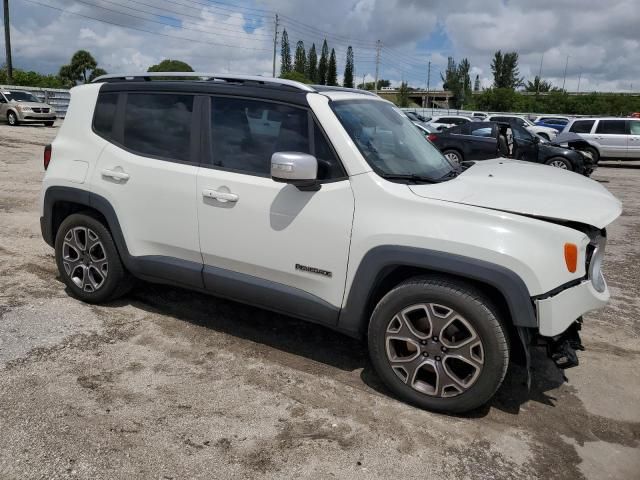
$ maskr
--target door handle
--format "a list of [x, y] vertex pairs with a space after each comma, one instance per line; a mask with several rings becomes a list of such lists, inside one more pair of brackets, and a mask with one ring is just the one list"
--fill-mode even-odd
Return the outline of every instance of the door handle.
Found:
[[209, 189], [205, 189], [202, 193], [203, 197], [215, 199], [222, 202], [237, 202], [239, 198], [239, 195], [227, 192], [223, 192]]
[[112, 178], [118, 180], [127, 180], [130, 178], [129, 174], [125, 173], [126, 172], [112, 170], [108, 169], [103, 169], [100, 174], [104, 177]]

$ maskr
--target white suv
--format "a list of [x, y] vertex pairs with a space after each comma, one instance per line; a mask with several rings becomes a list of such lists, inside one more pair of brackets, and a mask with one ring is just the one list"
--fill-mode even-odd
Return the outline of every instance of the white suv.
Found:
[[514, 122], [518, 125], [539, 136], [547, 140], [553, 140], [557, 134], [557, 130], [553, 128], [536, 125], [524, 117], [516, 115], [506, 115], [502, 114], [500, 115], [492, 115], [487, 118], [486, 121], [503, 122], [508, 122], [506, 123]]
[[592, 154], [596, 161], [600, 159], [609, 160], [640, 160], [640, 119], [630, 118], [608, 117], [610, 118], [577, 118], [568, 123], [562, 133], [570, 132], [578, 134], [590, 143]]
[[[72, 90], [69, 112], [54, 142], [45, 149], [45, 169], [40, 206], [42, 235], [55, 250], [58, 269], [71, 294], [88, 303], [106, 302], [126, 292], [132, 277], [194, 289], [281, 312], [368, 340], [371, 361], [380, 377], [393, 392], [410, 403], [432, 410], [462, 412], [486, 403], [499, 388], [512, 358], [527, 359], [531, 343], [546, 340], [553, 360], [562, 368], [575, 365], [581, 315], [608, 302], [609, 292], [601, 272], [607, 225], [621, 213], [621, 204], [603, 186], [580, 175], [544, 166], [500, 159], [484, 161], [458, 171], [393, 104], [365, 92], [259, 77], [179, 73], [196, 77], [189, 81], [150, 80], [172, 74], [143, 74], [139, 76], [105, 76]], [[257, 120], [269, 119], [268, 129]]]

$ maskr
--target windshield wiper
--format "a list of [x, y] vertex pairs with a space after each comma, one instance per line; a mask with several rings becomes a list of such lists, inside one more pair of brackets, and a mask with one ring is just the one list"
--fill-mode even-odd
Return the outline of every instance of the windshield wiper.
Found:
[[438, 180], [428, 177], [415, 174], [398, 174], [380, 173], [379, 175], [383, 178], [390, 180], [407, 180], [412, 181], [416, 183], [437, 183]]

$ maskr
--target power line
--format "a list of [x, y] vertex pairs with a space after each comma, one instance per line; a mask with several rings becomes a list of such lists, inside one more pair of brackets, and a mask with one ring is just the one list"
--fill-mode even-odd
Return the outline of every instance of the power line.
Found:
[[[90, 16], [44, 3], [34, 0], [22, 0], [30, 3], [35, 4], [76, 16], [124, 28], [175, 39], [204, 44], [255, 51], [269, 51], [268, 49], [226, 44], [189, 38], [166, 34], [158, 32], [115, 22]], [[165, 25], [180, 29], [180, 27], [164, 24]]]
[[[150, 19], [142, 16], [128, 13], [94, 4], [85, 0], [74, 0], [75, 3], [79, 3], [98, 8], [114, 13], [129, 17], [141, 19], [141, 20], [175, 28], [213, 35], [240, 39], [244, 39], [252, 41], [259, 41], [261, 39], [251, 38], [251, 34], [246, 34], [250, 36], [240, 36], [214, 32], [207, 30], [190, 28], [182, 26], [175, 25], [157, 20]], [[157, 16], [157, 14], [143, 10], [132, 8], [134, 7], [129, 7], [110, 0], [101, 0], [119, 6], [148, 14]], [[193, 22], [185, 22], [189, 24], [193, 24]]]

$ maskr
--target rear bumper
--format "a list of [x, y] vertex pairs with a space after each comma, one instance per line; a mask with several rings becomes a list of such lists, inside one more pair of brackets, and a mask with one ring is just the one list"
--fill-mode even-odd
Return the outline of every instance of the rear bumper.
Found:
[[578, 318], [589, 311], [603, 307], [609, 300], [610, 294], [607, 286], [603, 292], [597, 292], [590, 280], [586, 280], [575, 286], [566, 289], [550, 297], [536, 300], [536, 306], [539, 329], [539, 334], [546, 337], [551, 337], [559, 335], [569, 328]]

